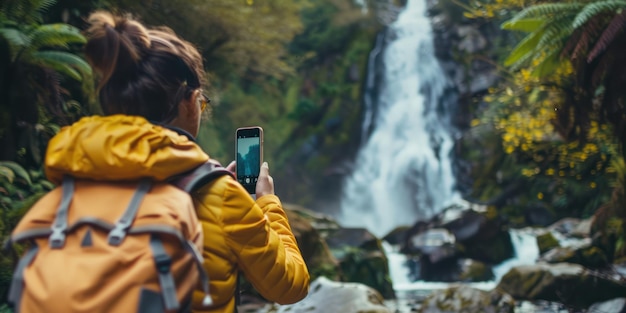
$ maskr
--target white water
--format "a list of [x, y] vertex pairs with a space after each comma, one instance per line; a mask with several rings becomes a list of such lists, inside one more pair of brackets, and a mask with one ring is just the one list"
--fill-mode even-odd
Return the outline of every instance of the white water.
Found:
[[[514, 257], [501, 263], [493, 268], [494, 276], [494, 280], [482, 282], [466, 283], [464, 284], [483, 290], [490, 290], [494, 288], [503, 276], [514, 266], [535, 264], [539, 256], [539, 251], [536, 242], [535, 236], [531, 229], [519, 229], [510, 231], [511, 238], [515, 253]], [[410, 271], [406, 263], [407, 261], [406, 255], [398, 253], [396, 248], [385, 242], [383, 245], [388, 258], [390, 275], [393, 283], [394, 290], [401, 292], [421, 291], [420, 290], [428, 291], [440, 289], [444, 289], [450, 286], [450, 283], [442, 282], [410, 281]]]
[[[344, 181], [344, 194], [341, 204], [342, 211], [337, 218], [342, 225], [350, 227], [365, 227], [376, 235], [383, 236], [397, 226], [414, 224], [418, 219], [428, 219], [445, 207], [461, 198], [455, 190], [455, 181], [452, 171], [450, 154], [453, 144], [445, 104], [440, 103], [448, 83], [434, 54], [433, 40], [430, 21], [425, 14], [426, 5], [425, 0], [409, 0], [406, 7], [385, 34], [385, 40], [381, 40], [382, 47], [378, 47], [372, 51], [371, 57], [376, 58], [380, 52], [382, 68], [380, 85], [368, 86], [376, 80], [369, 76], [366, 94], [372, 94], [371, 88], [376, 88], [375, 97], [366, 96], [366, 116], [363, 127], [365, 140], [356, 159], [353, 174]], [[369, 75], [378, 75], [378, 68], [369, 68]]]

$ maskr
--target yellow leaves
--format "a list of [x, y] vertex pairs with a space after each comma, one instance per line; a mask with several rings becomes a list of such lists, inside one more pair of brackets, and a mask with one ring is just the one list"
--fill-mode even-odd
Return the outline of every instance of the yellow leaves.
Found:
[[537, 198], [540, 200], [542, 200], [544, 197], [543, 193], [539, 192], [537, 195]]
[[597, 185], [596, 184], [595, 182], [590, 182], [589, 186], [591, 187], [589, 188], [595, 189]]
[[472, 121], [470, 123], [471, 127], [475, 127], [479, 125], [480, 125], [480, 120], [478, 119], [472, 119]]
[[546, 170], [545, 174], [549, 176], [553, 176], [555, 172], [556, 171], [552, 168], [550, 168]]

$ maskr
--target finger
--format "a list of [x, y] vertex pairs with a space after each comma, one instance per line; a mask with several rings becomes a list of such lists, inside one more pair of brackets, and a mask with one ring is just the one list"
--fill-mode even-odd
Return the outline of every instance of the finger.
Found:
[[269, 176], [269, 166], [267, 162], [263, 162], [263, 163], [260, 170], [259, 176]]
[[236, 169], [236, 163], [235, 161], [231, 161], [226, 168], [226, 170], [231, 171], [229, 172], [235, 173]]

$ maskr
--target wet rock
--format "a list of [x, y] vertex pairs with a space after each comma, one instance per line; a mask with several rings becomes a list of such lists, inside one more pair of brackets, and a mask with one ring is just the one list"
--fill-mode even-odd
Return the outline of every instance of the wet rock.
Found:
[[479, 312], [502, 313], [514, 313], [515, 301], [510, 295], [497, 290], [489, 291], [485, 291], [465, 286], [456, 286], [443, 290], [439, 290], [434, 292], [426, 298], [418, 312], [423, 313], [470, 313]]
[[544, 261], [548, 263], [560, 263], [564, 262], [569, 263], [579, 264], [586, 267], [595, 269], [599, 268], [603, 268], [609, 265], [608, 259], [603, 250], [595, 246], [591, 245], [591, 241], [582, 244], [565, 247], [557, 247], [546, 252], [540, 257], [540, 261]]
[[494, 274], [491, 266], [479, 261], [468, 259], [450, 259], [434, 264], [430, 263], [427, 258], [419, 257], [408, 258], [406, 266], [409, 268], [409, 278], [413, 281], [419, 280], [437, 282], [475, 282], [488, 281], [494, 279]]
[[473, 282], [488, 281], [494, 279], [494, 274], [492, 268], [488, 265], [482, 262], [474, 260], [468, 259], [459, 260], [460, 270], [459, 277], [456, 281], [469, 282]]
[[430, 263], [435, 264], [455, 256], [457, 251], [455, 245], [455, 237], [448, 230], [440, 228], [436, 228], [434, 229], [430, 229], [415, 236], [410, 239], [410, 252], [416, 252], [427, 258]]
[[[288, 204], [283, 204], [284, 208], [288, 218], [291, 229], [297, 241], [304, 260], [308, 266], [311, 276], [315, 277], [323, 275], [332, 279], [339, 279], [340, 270], [339, 266], [339, 262], [332, 254], [323, 236], [323, 232], [328, 230], [337, 228], [338, 226], [333, 220], [321, 215], [316, 214], [296, 205]], [[321, 231], [317, 227], [319, 227]]]
[[626, 313], [626, 298], [622, 297], [602, 302], [596, 303], [590, 306], [588, 310], [589, 313], [602, 312], [622, 313]]
[[[431, 262], [436, 263], [436, 260], [442, 260], [448, 257], [460, 256], [491, 264], [496, 264], [513, 257], [513, 245], [509, 233], [501, 223], [495, 210], [489, 209], [485, 206], [463, 201], [445, 209], [430, 221], [418, 221], [407, 233], [408, 239], [403, 251], [411, 252], [418, 251], [422, 253], [426, 250], [432, 250], [436, 252], [426, 252], [429, 256], [433, 255]], [[445, 229], [454, 236], [447, 236], [455, 239], [457, 243], [452, 250], [451, 240], [447, 245], [441, 244], [435, 251], [435, 247], [425, 248], [416, 244], [422, 240], [419, 234], [430, 232], [435, 228], [442, 239], [446, 237], [440, 229]], [[429, 234], [428, 238], [433, 237], [435, 234]], [[457, 253], [453, 253], [455, 249]]]
[[545, 232], [537, 235], [536, 239], [540, 254], [542, 254], [546, 252], [547, 251], [560, 246], [558, 241], [551, 232], [547, 231]]
[[324, 277], [320, 277], [311, 284], [309, 293], [306, 298], [296, 304], [288, 305], [275, 305], [275, 310], [270, 311], [279, 313], [298, 312], [317, 313], [336, 312], [355, 313], [359, 312], [378, 313], [393, 313], [390, 309], [384, 305], [384, 299], [375, 289], [359, 283], [348, 283], [334, 282]]
[[396, 298], [389, 273], [388, 261], [382, 246], [381, 240], [363, 228], [341, 228], [327, 232], [326, 241], [334, 257], [339, 261], [339, 265], [341, 269], [341, 281], [355, 282], [362, 283], [377, 290], [385, 299]]
[[527, 265], [514, 267], [502, 277], [496, 288], [511, 295], [516, 299], [527, 300], [542, 300], [558, 302], [579, 309], [585, 309], [594, 303], [608, 300], [623, 296], [626, 292], [626, 285], [622, 282], [586, 269], [580, 265], [565, 263], [552, 264], [541, 263], [533, 265]]
[[554, 223], [548, 227], [548, 229], [556, 231], [560, 233], [565, 236], [570, 236], [574, 230], [578, 225], [581, 221], [580, 219], [576, 218], [567, 217], [560, 220]]
[[457, 27], [457, 34], [460, 39], [460, 41], [457, 46], [457, 50], [468, 53], [475, 53], [480, 51], [486, 48], [488, 43], [486, 38], [482, 34], [475, 26], [468, 25], [465, 25]]
[[409, 227], [403, 226], [401, 226], [394, 229], [384, 236], [383, 239], [385, 241], [392, 245], [403, 245], [405, 242], [405, 238], [406, 238]]

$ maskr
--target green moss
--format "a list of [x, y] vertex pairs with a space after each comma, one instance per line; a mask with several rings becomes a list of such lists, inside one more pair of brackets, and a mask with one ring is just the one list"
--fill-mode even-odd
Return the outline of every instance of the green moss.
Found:
[[553, 235], [550, 231], [545, 233], [537, 236], [536, 239], [540, 254], [546, 253], [545, 252], [561, 245], [559, 243], [558, 241]]

